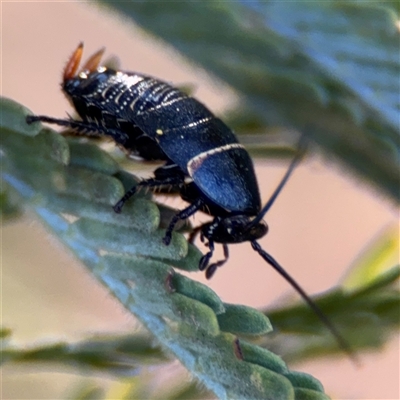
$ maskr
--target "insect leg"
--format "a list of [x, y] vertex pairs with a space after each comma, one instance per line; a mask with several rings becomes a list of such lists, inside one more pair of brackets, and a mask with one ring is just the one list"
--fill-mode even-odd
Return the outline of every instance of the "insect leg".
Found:
[[223, 246], [224, 255], [224, 259], [218, 261], [208, 266], [208, 267], [205, 274], [207, 279], [211, 279], [211, 278], [214, 274], [216, 272], [217, 268], [225, 264], [227, 261], [229, 257], [229, 252], [227, 244], [224, 243]]
[[188, 241], [191, 244], [193, 244], [197, 236], [201, 233], [202, 227], [202, 225], [199, 226], [193, 229], [193, 231], [189, 234]]
[[173, 217], [166, 231], [166, 233], [163, 239], [163, 243], [166, 245], [169, 245], [172, 237], [172, 232], [176, 224], [179, 220], [186, 219], [194, 214], [202, 208], [203, 204], [203, 200], [200, 198], [186, 208], [182, 210]]
[[35, 122], [43, 122], [73, 129], [77, 131], [82, 132], [83, 136], [88, 134], [83, 132], [92, 131], [96, 130], [98, 133], [98, 126], [96, 125], [97, 130], [93, 128], [92, 124], [86, 122], [73, 120], [74, 119], [60, 119], [44, 116], [30, 115], [26, 117], [26, 121], [29, 125]]
[[162, 188], [168, 186], [171, 188], [179, 186], [183, 184], [185, 176], [181, 169], [177, 165], [172, 163], [169, 160], [166, 164], [158, 168], [154, 172], [155, 178], [151, 178], [140, 182], [137, 186], [132, 187], [114, 206], [113, 208], [116, 213], [120, 213], [126, 201], [134, 195], [138, 189], [138, 186], [146, 187], [151, 188]]
[[211, 240], [209, 240], [208, 245], [209, 249], [210, 249], [206, 254], [201, 257], [199, 264], [199, 270], [202, 271], [206, 269], [213, 254], [215, 248], [214, 247], [214, 242]]
[[137, 191], [141, 187], [155, 188], [162, 187], [167, 185], [176, 186], [181, 185], [183, 182], [181, 176], [173, 176], [163, 179], [151, 178], [140, 182], [125, 193], [125, 195], [112, 207], [116, 213], [121, 213], [122, 209], [124, 205]]
[[73, 132], [76, 136], [93, 137], [97, 138], [105, 136], [109, 136], [114, 138], [117, 142], [122, 140], [126, 140], [126, 134], [95, 122], [81, 121], [70, 119], [60, 119], [44, 116], [29, 115], [26, 117], [26, 121], [29, 125], [35, 122], [42, 122], [56, 125], [61, 126], [72, 129], [75, 132]]

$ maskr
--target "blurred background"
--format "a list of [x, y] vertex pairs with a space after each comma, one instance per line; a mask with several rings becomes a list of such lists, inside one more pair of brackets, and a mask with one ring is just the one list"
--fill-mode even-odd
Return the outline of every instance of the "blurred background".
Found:
[[[88, 3], [66, 2], [2, 2], [1, 94], [25, 105], [35, 113], [63, 118], [72, 110], [60, 91], [61, 72], [68, 58], [79, 42], [84, 40], [86, 57], [105, 45], [107, 55], [117, 55], [123, 69], [143, 72], [180, 85], [194, 85], [194, 95], [220, 116], [236, 101], [232, 90], [208, 77], [200, 68], [188, 63], [164, 43], [158, 42], [143, 32], [110, 13], [105, 13]], [[347, 269], [368, 244], [385, 230], [398, 224], [398, 211], [394, 203], [383, 197], [341, 166], [321, 155], [308, 158], [296, 171], [266, 218], [270, 228], [269, 234], [261, 240], [262, 246], [275, 257], [310, 294], [321, 292], [331, 287], [345, 275]], [[32, 215], [27, 215], [2, 227], [1, 259], [2, 277], [2, 325], [13, 330], [13, 340], [21, 344], [43, 343], [49, 339], [75, 340], [96, 332], [128, 332], [137, 327], [137, 323], [107, 292], [40, 224]], [[338, 399], [399, 399], [399, 341], [397, 336], [380, 351], [362, 354], [362, 367], [357, 368], [345, 358], [331, 358], [294, 365], [295, 369], [312, 374], [322, 382], [327, 393]], [[207, 284], [226, 302], [260, 307], [275, 303], [287, 296], [294, 296], [292, 289], [246, 244], [232, 246], [230, 261]], [[87, 380], [96, 380], [107, 386], [113, 384], [113, 378], [106, 376], [99, 378], [61, 371], [34, 370], [27, 368], [4, 367], [2, 374], [1, 399], [50, 399], [67, 398], [69, 390]], [[288, 161], [259, 161], [255, 164], [264, 203], [285, 172]], [[169, 198], [164, 201], [172, 207], [180, 207], [179, 201]], [[202, 273], [191, 273], [190, 277], [206, 283]], [[134, 164], [135, 174], [140, 174], [141, 164]], [[202, 221], [201, 215], [191, 221], [196, 224]]]

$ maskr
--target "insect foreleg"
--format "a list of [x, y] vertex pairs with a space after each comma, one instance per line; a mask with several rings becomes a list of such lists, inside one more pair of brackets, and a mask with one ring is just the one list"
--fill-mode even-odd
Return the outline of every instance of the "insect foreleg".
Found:
[[223, 243], [222, 246], [223, 244], [224, 259], [218, 261], [208, 266], [205, 274], [207, 279], [211, 279], [211, 278], [214, 274], [216, 272], [217, 268], [225, 264], [228, 260], [229, 256], [229, 252], [227, 244]]

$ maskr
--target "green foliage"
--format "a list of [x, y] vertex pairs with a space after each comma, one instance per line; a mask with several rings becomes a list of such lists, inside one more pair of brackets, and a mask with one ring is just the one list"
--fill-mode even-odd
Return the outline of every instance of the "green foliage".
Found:
[[399, 262], [400, 246], [399, 239], [399, 228], [395, 226], [387, 229], [376, 239], [368, 245], [366, 249], [358, 258], [351, 267], [343, 283], [343, 287], [348, 291], [356, 291], [360, 288], [367, 287], [373, 288], [375, 283], [382, 283], [386, 285], [386, 281], [381, 277], [391, 276], [390, 272], [388, 269]]
[[257, 1], [163, 2], [141, 1], [118, 2], [102, 0], [102, 2], [130, 17], [141, 26], [171, 44], [179, 51], [227, 83], [237, 91], [243, 103], [236, 112], [236, 116], [245, 116], [251, 111], [252, 133], [258, 128], [260, 135], [253, 135], [252, 142], [260, 148], [265, 140], [261, 134], [270, 126], [283, 126], [302, 131], [326, 150], [383, 192], [399, 201], [399, 169], [398, 160], [400, 152], [399, 128], [400, 90], [400, 59], [398, 55], [399, 31], [396, 22], [395, 3], [326, 0], [319, 2], [300, 1], [292, 2], [267, 0]]
[[[365, 251], [350, 270], [348, 275], [342, 285], [331, 290], [314, 299], [321, 309], [331, 317], [337, 327], [355, 350], [382, 347], [386, 342], [400, 327], [400, 292], [399, 288], [400, 266], [396, 266], [388, 269], [392, 262], [398, 262], [399, 246], [399, 238], [398, 229], [388, 229], [372, 244]], [[337, 354], [341, 351], [337, 346], [330, 333], [320, 323], [310, 309], [303, 304], [299, 304], [273, 310], [267, 308], [264, 312], [271, 320], [276, 332], [276, 337], [264, 337], [261, 344], [282, 355], [285, 360], [297, 360], [329, 354]]]
[[[383, 346], [394, 333], [398, 331], [400, 324], [399, 312], [400, 306], [400, 295], [398, 285], [400, 274], [400, 267], [396, 267], [378, 277], [369, 285], [362, 286], [353, 291], [347, 291], [341, 287], [336, 288], [314, 299], [320, 308], [334, 321], [335, 325], [350, 344], [352, 348], [356, 351]], [[341, 351], [330, 334], [315, 316], [308, 307], [300, 303], [295, 305], [273, 310], [269, 309], [265, 310], [275, 330], [275, 336], [265, 337], [260, 344], [267, 347], [282, 356], [285, 360], [297, 361], [312, 357], [333, 354], [341, 355]]]
[[[186, 270], [196, 269], [201, 255], [181, 234], [174, 232], [171, 246], [162, 245], [164, 230], [159, 227], [161, 209], [139, 192], [126, 208], [138, 216], [130, 225], [115, 216], [111, 206], [123, 193], [127, 178], [101, 150], [78, 149], [80, 144], [48, 129], [39, 130], [34, 137], [18, 131], [28, 112], [10, 100], [3, 99], [0, 105], [6, 122], [10, 114], [16, 122], [1, 127], [1, 149], [4, 155], [2, 177], [9, 187], [42, 221], [86, 266], [98, 280], [104, 284], [118, 300], [148, 328], [164, 347], [176, 356], [187, 369], [220, 398], [287, 399], [304, 398], [305, 393], [313, 398], [326, 399], [321, 386], [313, 384], [314, 378], [302, 373], [303, 378], [293, 381], [291, 373], [277, 355], [239, 339], [234, 334], [244, 333], [248, 336], [259, 336], [270, 330], [269, 320], [261, 313], [244, 306], [225, 305], [207, 286], [180, 276], [172, 267], [181, 267]], [[73, 360], [85, 365], [113, 372], [128, 368], [116, 353], [117, 342], [106, 344], [109, 348], [102, 357], [100, 352], [105, 343], [101, 341], [75, 346], [63, 343], [24, 351], [10, 347], [4, 348], [4, 361], [50, 360], [67, 363]], [[136, 369], [135, 354], [130, 353], [131, 368]]]
[[25, 363], [29, 363], [56, 364], [66, 366], [80, 367], [81, 369], [105, 371], [110, 374], [122, 376], [129, 376], [135, 374], [147, 364], [154, 365], [165, 363], [171, 360], [160, 349], [154, 346], [147, 335], [140, 334], [115, 337], [111, 336], [102, 336], [94, 337], [74, 344], [70, 343], [60, 342], [27, 348], [20, 348], [11, 344], [4, 346], [1, 355], [1, 364], [12, 362]]
[[0, 192], [0, 217], [3, 223], [8, 220], [11, 220], [21, 215], [21, 209], [18, 207], [17, 202], [6, 188], [6, 185], [2, 185]]

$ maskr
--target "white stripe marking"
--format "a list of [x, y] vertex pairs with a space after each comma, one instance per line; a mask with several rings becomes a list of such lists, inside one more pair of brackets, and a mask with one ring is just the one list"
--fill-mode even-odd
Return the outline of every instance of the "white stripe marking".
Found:
[[125, 88], [122, 92], [121, 92], [117, 95], [114, 101], [117, 104], [119, 104], [119, 101], [122, 95], [124, 95], [125, 92], [130, 91], [130, 87]]
[[219, 153], [233, 149], [239, 148], [244, 149], [243, 145], [239, 143], [231, 143], [233, 144], [229, 144], [205, 151], [197, 155], [190, 160], [189, 161], [187, 165], [188, 172], [191, 177], [195, 171], [207, 157]]

